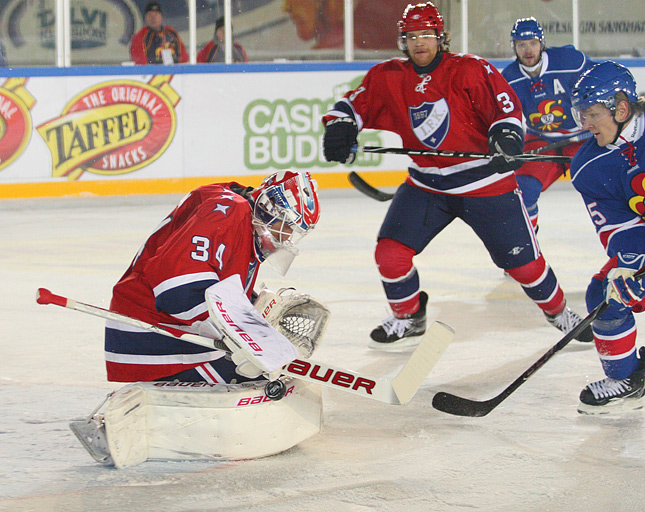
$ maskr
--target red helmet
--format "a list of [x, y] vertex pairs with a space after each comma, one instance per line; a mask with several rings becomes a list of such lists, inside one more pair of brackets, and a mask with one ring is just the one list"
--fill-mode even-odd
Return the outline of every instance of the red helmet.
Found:
[[444, 21], [443, 17], [432, 2], [415, 4], [409, 4], [404, 11], [397, 25], [400, 34], [413, 31], [418, 31], [430, 29], [437, 29], [437, 36], [442, 36], [444, 28]]

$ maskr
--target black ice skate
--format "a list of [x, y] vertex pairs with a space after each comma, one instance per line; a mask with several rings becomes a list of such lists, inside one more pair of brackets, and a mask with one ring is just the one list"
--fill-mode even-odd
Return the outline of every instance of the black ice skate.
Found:
[[387, 351], [416, 346], [420, 341], [420, 336], [424, 334], [426, 330], [426, 307], [428, 299], [428, 294], [422, 291], [419, 296], [420, 305], [417, 312], [404, 318], [391, 317], [383, 321], [382, 325], [374, 329], [369, 336], [373, 339], [369, 342], [368, 347]]
[[[579, 315], [568, 308], [565, 303], [564, 309], [559, 313], [553, 316], [544, 313], [547, 321], [558, 329], [566, 334], [573, 330], [582, 320], [582, 319]], [[593, 342], [594, 338], [592, 329], [590, 325], [581, 332], [575, 339], [582, 342]]]
[[621, 380], [616, 380], [608, 378], [588, 384], [581, 392], [578, 412], [585, 414], [604, 414], [619, 410], [634, 410], [643, 408], [645, 388], [645, 347], [640, 348], [640, 364], [639, 369], [632, 373], [628, 378]]

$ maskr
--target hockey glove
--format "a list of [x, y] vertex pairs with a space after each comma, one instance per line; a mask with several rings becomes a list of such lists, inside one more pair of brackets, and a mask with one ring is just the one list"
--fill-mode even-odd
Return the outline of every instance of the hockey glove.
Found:
[[494, 154], [490, 161], [490, 165], [496, 172], [500, 173], [517, 170], [522, 166], [522, 161], [516, 160], [512, 157], [523, 152], [523, 139], [521, 133], [512, 129], [506, 128], [494, 128], [489, 135], [488, 144], [490, 149]]
[[323, 145], [324, 155], [327, 161], [335, 161], [348, 164], [353, 162], [356, 154], [351, 152], [352, 147], [357, 143], [358, 128], [356, 122], [351, 117], [343, 117], [334, 119], [328, 122], [325, 127], [325, 132], [323, 140]]
[[645, 290], [641, 281], [632, 278], [636, 271], [625, 268], [613, 268], [607, 276], [606, 301], [609, 303], [613, 301], [625, 306], [632, 308], [645, 299]]

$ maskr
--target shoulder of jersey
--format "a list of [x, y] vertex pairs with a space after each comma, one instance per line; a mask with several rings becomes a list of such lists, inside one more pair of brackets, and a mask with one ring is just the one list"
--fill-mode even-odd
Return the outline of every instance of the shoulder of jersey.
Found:
[[583, 54], [572, 45], [548, 48], [545, 50], [549, 56], [549, 70], [554, 69], [559, 69], [563, 70], [570, 69], [574, 70], [582, 66], [584, 58]]

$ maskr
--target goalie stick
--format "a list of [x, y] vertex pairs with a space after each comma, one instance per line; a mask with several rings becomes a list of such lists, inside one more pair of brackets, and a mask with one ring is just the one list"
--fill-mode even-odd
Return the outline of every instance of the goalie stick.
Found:
[[[382, 377], [370, 377], [354, 371], [305, 358], [297, 358], [282, 369], [283, 374], [382, 402], [395, 405], [403, 405], [409, 402], [452, 340], [454, 332], [450, 327], [440, 322], [434, 322], [426, 332], [419, 344], [398, 374], [392, 378]], [[52, 304], [131, 325], [160, 334], [210, 348], [229, 351], [223, 344], [210, 338], [190, 333], [175, 335], [164, 326], [151, 324], [113, 311], [80, 302], [55, 294], [44, 288], [39, 288], [36, 297], [38, 303], [44, 305]]]
[[[609, 306], [608, 302], [603, 302], [598, 306], [574, 328], [498, 395], [488, 400], [480, 401], [472, 400], [454, 395], [446, 392], [438, 392], [433, 398], [432, 404], [435, 409], [454, 415], [473, 417], [481, 417], [488, 414], [507, 398], [529, 378], [558, 352], [585, 329], [592, 324], [593, 320]], [[645, 276], [645, 268], [636, 274], [633, 278], [640, 279]]]

